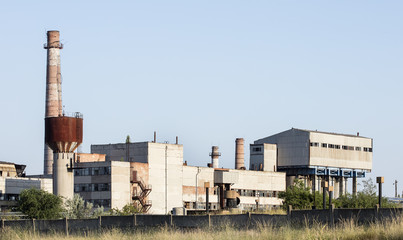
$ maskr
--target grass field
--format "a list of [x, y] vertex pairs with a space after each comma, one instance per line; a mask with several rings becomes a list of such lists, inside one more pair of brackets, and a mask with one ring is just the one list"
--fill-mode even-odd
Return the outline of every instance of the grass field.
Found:
[[287, 226], [276, 228], [264, 224], [252, 229], [238, 229], [228, 226], [224, 226], [218, 229], [200, 229], [186, 230], [172, 229], [165, 227], [150, 230], [136, 231], [125, 231], [117, 229], [107, 230], [99, 232], [76, 233], [66, 237], [63, 233], [44, 234], [34, 233], [27, 231], [8, 229], [1, 230], [0, 237], [1, 240], [20, 240], [59, 239], [99, 239], [108, 240], [117, 239], [121, 240], [132, 239], [164, 239], [168, 240], [187, 239], [226, 239], [230, 240], [243, 239], [344, 239], [403, 239], [403, 218], [398, 218], [382, 224], [372, 224], [364, 226], [358, 226], [352, 221], [346, 221], [334, 228], [330, 228], [326, 225], [317, 224], [312, 227], [295, 228]]

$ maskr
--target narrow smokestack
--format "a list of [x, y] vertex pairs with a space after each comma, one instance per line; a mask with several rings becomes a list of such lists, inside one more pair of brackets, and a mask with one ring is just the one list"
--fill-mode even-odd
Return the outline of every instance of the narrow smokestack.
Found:
[[219, 156], [221, 156], [221, 153], [219, 153], [219, 147], [217, 146], [212, 146], [212, 152], [210, 153], [211, 159], [211, 164], [213, 168], [218, 168], [219, 166]]
[[176, 144], [178, 144], [178, 136], [176, 136]]
[[153, 142], [156, 143], [156, 131], [154, 131], [154, 138]]
[[244, 162], [244, 139], [242, 138], [237, 138], [236, 141], [235, 165], [235, 169], [245, 169]]
[[[45, 113], [45, 117], [56, 117], [62, 115], [62, 99], [61, 78], [60, 55], [60, 50], [64, 47], [60, 42], [60, 35], [59, 31], [47, 31], [47, 44], [44, 45], [44, 48], [47, 49], [47, 63], [46, 86], [46, 98]], [[53, 152], [45, 143], [44, 158], [44, 175], [48, 175], [52, 174], [53, 158]]]

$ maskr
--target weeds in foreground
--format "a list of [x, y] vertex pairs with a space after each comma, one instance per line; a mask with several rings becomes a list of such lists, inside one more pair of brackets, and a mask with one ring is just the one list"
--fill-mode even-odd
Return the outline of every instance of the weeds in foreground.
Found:
[[168, 240], [191, 239], [226, 239], [230, 240], [243, 239], [306, 239], [403, 239], [403, 217], [396, 217], [396, 218], [376, 224], [360, 225], [353, 219], [346, 220], [339, 222], [335, 228], [331, 228], [327, 225], [316, 222], [310, 224], [306, 223], [300, 227], [294, 227], [287, 225], [279, 227], [271, 223], [259, 223], [255, 227], [247, 229], [243, 228], [241, 229], [228, 225], [220, 226], [219, 228], [183, 229], [174, 229], [167, 226], [157, 228], [137, 230], [122, 230], [117, 228], [106, 230], [98, 231], [78, 232], [67, 236], [63, 233], [36, 233], [27, 230], [6, 228], [0, 231], [0, 239], [9, 240], [28, 240], [51, 239], [93, 239], [108, 240], [117, 239], [121, 240], [132, 239], [155, 239]]

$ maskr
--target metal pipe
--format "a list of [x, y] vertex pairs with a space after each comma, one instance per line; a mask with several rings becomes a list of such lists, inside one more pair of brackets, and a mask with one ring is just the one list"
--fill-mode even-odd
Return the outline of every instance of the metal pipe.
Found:
[[206, 212], [208, 215], [209, 211], [209, 187], [206, 186]]
[[198, 176], [201, 171], [199, 167], [197, 167], [196, 180], [196, 188], [195, 195], [196, 193], [195, 205], [196, 205], [195, 207], [197, 210], [198, 206]]

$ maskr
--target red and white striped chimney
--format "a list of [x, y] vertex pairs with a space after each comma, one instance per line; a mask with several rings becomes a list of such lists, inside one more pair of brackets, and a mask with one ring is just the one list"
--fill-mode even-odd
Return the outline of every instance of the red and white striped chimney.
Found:
[[[44, 45], [44, 48], [47, 49], [47, 63], [46, 86], [46, 98], [45, 113], [45, 117], [56, 117], [62, 115], [63, 110], [62, 107], [62, 99], [61, 78], [60, 55], [60, 50], [64, 47], [60, 42], [60, 35], [59, 31], [47, 31], [47, 44]], [[52, 174], [53, 158], [53, 152], [45, 143], [44, 156], [44, 175], [48, 175]]]

